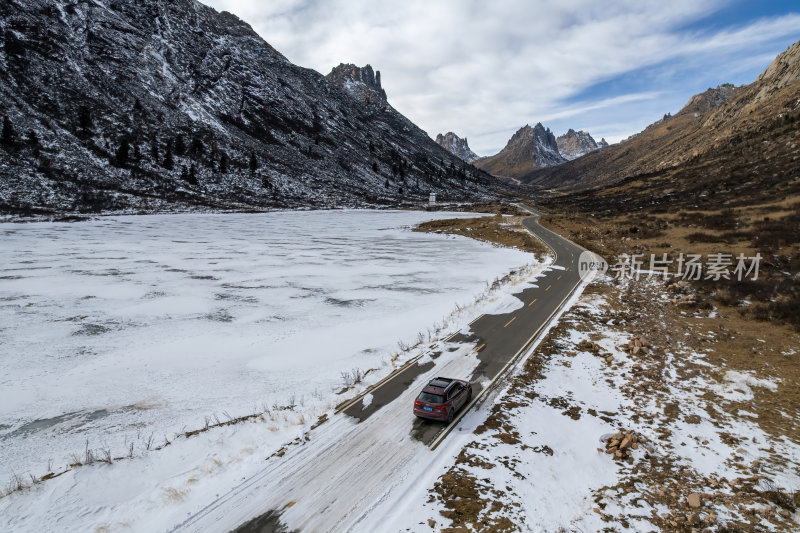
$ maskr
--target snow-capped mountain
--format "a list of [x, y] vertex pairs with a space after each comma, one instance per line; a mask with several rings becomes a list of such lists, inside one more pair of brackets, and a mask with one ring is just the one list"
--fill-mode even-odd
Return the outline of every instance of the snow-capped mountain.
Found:
[[544, 127], [540, 122], [533, 127], [527, 125], [517, 131], [510, 139], [505, 147], [496, 155], [480, 159], [475, 164], [480, 168], [496, 176], [515, 177], [528, 174], [532, 169], [558, 165], [567, 161], [559, 152], [555, 136], [549, 129]]
[[470, 149], [466, 138], [461, 138], [451, 131], [443, 135], [440, 132], [435, 139], [436, 143], [443, 147], [450, 152], [466, 162], [471, 163], [479, 158], [471, 149]]
[[438, 146], [420, 129], [388, 104], [378, 76], [370, 67], [339, 66], [326, 78], [315, 71], [295, 66], [234, 15], [217, 11], [194, 0], [92, 0], [10, 0], [0, 3], [0, 110], [6, 128], [0, 148], [0, 212], [42, 212], [116, 210], [152, 211], [202, 207], [243, 209], [281, 206], [377, 205], [424, 198], [433, 191], [443, 199], [485, 198], [492, 185], [489, 177]]
[[556, 139], [559, 152], [566, 160], [572, 160], [582, 156], [588, 153], [609, 145], [603, 138], [599, 143], [595, 141], [589, 133], [581, 130], [576, 132], [575, 130], [570, 128], [567, 132]]

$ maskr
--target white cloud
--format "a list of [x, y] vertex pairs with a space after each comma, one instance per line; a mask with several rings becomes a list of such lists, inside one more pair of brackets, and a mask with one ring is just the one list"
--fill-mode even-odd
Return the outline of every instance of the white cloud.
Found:
[[[699, 2], [695, 0], [602, 2], [594, 0], [490, 1], [475, 0], [456, 2], [413, 0], [376, 2], [372, 0], [330, 0], [326, 1], [282, 0], [263, 2], [255, 0], [203, 0], [217, 9], [231, 11], [250, 23], [269, 43], [297, 64], [315, 69], [324, 74], [341, 62], [370, 65], [379, 70], [391, 104], [431, 134], [451, 130], [470, 139], [473, 150], [486, 155], [504, 146], [509, 134], [523, 124], [573, 116], [585, 110], [607, 109], [609, 126], [623, 122], [613, 120], [612, 111], [657, 90], [621, 92], [614, 98], [599, 94], [596, 102], [567, 105], [565, 101], [596, 83], [630, 71], [682, 57], [715, 61], [715, 56], [739, 52], [746, 61], [749, 54], [761, 57], [765, 51], [751, 52], [749, 46], [800, 33], [800, 14], [762, 20], [741, 27], [710, 33], [681, 31], [680, 27], [714, 13], [723, 1]], [[592, 134], [617, 138], [629, 135], [612, 128], [607, 132], [602, 129]]]

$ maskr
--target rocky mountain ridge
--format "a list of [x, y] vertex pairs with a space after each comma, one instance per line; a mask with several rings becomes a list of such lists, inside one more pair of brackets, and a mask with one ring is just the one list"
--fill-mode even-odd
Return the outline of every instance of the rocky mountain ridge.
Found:
[[557, 142], [554, 134], [539, 122], [533, 127], [527, 125], [516, 131], [509, 140], [504, 148], [497, 154], [477, 160], [474, 165], [496, 176], [515, 178], [526, 175], [536, 168], [558, 165], [567, 161], [559, 152]]
[[466, 162], [471, 163], [480, 158], [470, 149], [466, 138], [460, 138], [454, 132], [449, 132], [444, 135], [440, 133], [436, 137], [435, 142], [450, 152]]
[[715, 88], [708, 88], [705, 92], [697, 94], [691, 97], [687, 103], [675, 116], [689, 113], [698, 114], [704, 114], [713, 109], [718, 107], [730, 99], [740, 89], [729, 83], [720, 85]]
[[582, 130], [576, 132], [574, 129], [570, 128], [566, 133], [556, 138], [559, 153], [567, 160], [572, 160], [598, 149], [609, 146], [603, 137], [598, 143], [589, 133]]
[[726, 84], [692, 97], [677, 115], [668, 115], [627, 140], [560, 166], [534, 170], [521, 179], [538, 190], [561, 197], [571, 205], [580, 202], [588, 209], [597, 211], [606, 208], [628, 209], [632, 206], [683, 205], [717, 208], [771, 202], [800, 194], [800, 180], [798, 160], [800, 105], [800, 40], [777, 57], [753, 83], [739, 87]]
[[46, 213], [72, 211], [150, 212], [195, 209], [261, 209], [270, 207], [388, 205], [421, 200], [434, 191], [443, 199], [464, 200], [490, 197], [493, 185], [488, 176], [438, 146], [427, 134], [390, 106], [371, 67], [339, 66], [327, 78], [314, 71], [295, 66], [234, 15], [217, 11], [194, 0], [141, 0], [133, 3], [125, 0], [10, 0], [0, 3], [0, 112], [7, 126], [0, 147], [0, 213]]

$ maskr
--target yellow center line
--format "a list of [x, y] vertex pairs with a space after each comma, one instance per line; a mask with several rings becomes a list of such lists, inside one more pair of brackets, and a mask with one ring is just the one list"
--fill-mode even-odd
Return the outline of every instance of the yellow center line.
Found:
[[516, 318], [516, 316], [512, 318], [509, 322], [505, 324], [504, 328], [511, 324]]
[[528, 306], [532, 306], [537, 300], [538, 299], [535, 299], [529, 303]]
[[486, 344], [485, 343], [483, 344], [474, 350], [473, 350], [472, 354], [473, 354], [480, 351], [481, 349], [485, 347]]
[[550, 289], [551, 287], [551, 285], [547, 285], [549, 286], [544, 290], [546, 291]]
[[560, 280], [562, 276], [563, 275], [559, 275], [557, 279], [558, 280]]

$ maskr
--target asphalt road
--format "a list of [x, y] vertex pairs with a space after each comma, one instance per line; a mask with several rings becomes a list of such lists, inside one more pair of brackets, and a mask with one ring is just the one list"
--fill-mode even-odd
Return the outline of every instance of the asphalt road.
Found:
[[[555, 255], [552, 267], [536, 283], [537, 287], [532, 287], [514, 295], [522, 301], [523, 307], [510, 313], [483, 315], [470, 324], [471, 335], [458, 334], [449, 340], [455, 342], [473, 343], [475, 347], [474, 352], [480, 362], [470, 378], [475, 402], [479, 401], [484, 382], [494, 383], [513, 360], [524, 351], [581, 282], [578, 267], [578, 260], [584, 249], [545, 228], [539, 224], [540, 213], [532, 210], [532, 216], [522, 220], [523, 225], [545, 242]], [[433, 361], [423, 365], [411, 364], [399, 370], [377, 388], [369, 391], [373, 395], [372, 404], [364, 410], [357, 398], [344, 413], [362, 421], [380, 411], [380, 408], [394, 401], [416, 378], [434, 365], [438, 353], [433, 353]], [[445, 428], [440, 422], [417, 420], [412, 429], [412, 436], [428, 445], [437, 444], [457, 424], [458, 419]]]
[[[513, 312], [481, 316], [470, 324], [469, 335], [457, 334], [441, 349], [463, 350], [464, 356], [442, 358], [443, 364], [436, 361], [443, 353], [437, 352], [423, 365], [414, 359], [341, 408], [333, 419], [315, 430], [317, 445], [296, 446], [277, 465], [269, 466], [179, 525], [174, 530], [216, 530], [233, 521], [237, 532], [258, 533], [284, 531], [281, 518], [289, 517], [304, 530], [344, 530], [355, 520], [362, 520], [370, 513], [370, 502], [386, 493], [386, 485], [419, 453], [419, 446], [409, 446], [409, 437], [424, 444], [433, 450], [488, 391], [503, 380], [506, 370], [521, 357], [581, 283], [578, 267], [579, 257], [583, 249], [540, 225], [538, 212], [532, 211], [532, 216], [523, 220], [523, 224], [549, 246], [555, 255], [554, 263], [536, 282], [537, 286], [525, 289], [515, 295], [523, 305]], [[470, 372], [473, 385], [473, 402], [461, 410], [451, 425], [415, 419], [414, 423], [396, 423], [403, 418], [408, 419], [419, 384], [414, 382], [421, 376], [463, 377]], [[371, 394], [371, 403], [362, 401], [366, 394]]]

